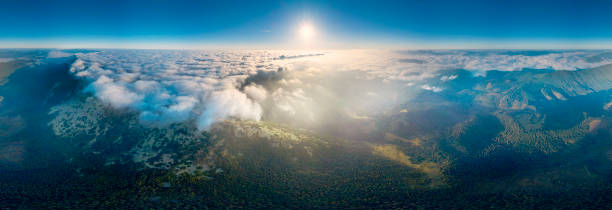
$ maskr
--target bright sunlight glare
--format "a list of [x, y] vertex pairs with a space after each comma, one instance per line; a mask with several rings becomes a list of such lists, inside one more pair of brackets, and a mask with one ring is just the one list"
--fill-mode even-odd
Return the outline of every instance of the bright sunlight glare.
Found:
[[314, 28], [313, 25], [307, 22], [305, 22], [301, 24], [299, 30], [299, 35], [302, 40], [310, 40], [314, 37], [316, 33]]

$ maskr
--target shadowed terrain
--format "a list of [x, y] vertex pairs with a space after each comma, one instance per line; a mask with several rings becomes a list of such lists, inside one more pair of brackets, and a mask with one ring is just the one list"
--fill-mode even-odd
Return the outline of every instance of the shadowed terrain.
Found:
[[[185, 104], [195, 107], [183, 117], [177, 105], [192, 99], [178, 98], [175, 104], [164, 104], [153, 98], [164, 94], [157, 92], [139, 98], [140, 102], [109, 101], [104, 94], [119, 95], [131, 90], [140, 91], [137, 82], [103, 83], [84, 74], [111, 67], [116, 61], [79, 68], [80, 54], [48, 59], [34, 51], [27, 58], [0, 63], [0, 190], [0, 207], [13, 208], [173, 208], [393, 208], [612, 208], [612, 107], [612, 64], [574, 71], [526, 69], [519, 71], [490, 70], [481, 75], [469, 70], [452, 68], [436, 71], [410, 85], [371, 79], [372, 74], [352, 70], [314, 74], [308, 71], [297, 71], [303, 59], [325, 59], [325, 54], [298, 54], [271, 58], [271, 62], [297, 62], [282, 68], [270, 65], [234, 80], [240, 81], [228, 91], [224, 83], [212, 89], [231, 93], [227, 103], [217, 98]], [[201, 71], [208, 74], [216, 68], [203, 65], [214, 61], [201, 58], [184, 72], [172, 74], [172, 78], [189, 77]], [[425, 61], [406, 58], [397, 61], [402, 64], [428, 65]], [[191, 93], [178, 86], [168, 86], [169, 93]], [[253, 109], [236, 111], [238, 103], [246, 104]], [[137, 73], [117, 67], [131, 77]], [[221, 116], [218, 109], [235, 111]], [[203, 120], [211, 121], [210, 127], [203, 129]], [[260, 116], [254, 120], [249, 113], [258, 111]], [[140, 55], [153, 52], [120, 52]], [[201, 96], [215, 95], [220, 92], [209, 92]], [[139, 78], [155, 77], [142, 73]], [[89, 51], [77, 51], [73, 53], [93, 53]]]

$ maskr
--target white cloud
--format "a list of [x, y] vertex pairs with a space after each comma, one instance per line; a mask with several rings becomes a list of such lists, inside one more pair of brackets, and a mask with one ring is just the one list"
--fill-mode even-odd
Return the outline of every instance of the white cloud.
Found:
[[556, 51], [544, 52], [522, 51], [493, 51], [489, 50], [477, 51], [445, 50], [439, 51], [408, 51], [400, 53], [404, 59], [427, 61], [420, 64], [412, 64], [415, 66], [425, 67], [428, 69], [443, 69], [460, 68], [468, 70], [479, 71], [493, 70], [512, 71], [520, 70], [525, 68], [538, 69], [570, 70], [585, 69], [612, 63], [612, 57], [608, 56], [600, 56], [603, 52], [593, 51]]
[[209, 52], [199, 51], [111, 50], [84, 54], [77, 54], [78, 59], [72, 64], [71, 71], [77, 76], [92, 81], [87, 89], [98, 98], [114, 107], [121, 108], [127, 107], [140, 111], [142, 123], [163, 125], [195, 118], [200, 129], [207, 129], [211, 124], [220, 120], [231, 118], [250, 120], [260, 120], [262, 109], [256, 100], [265, 100], [267, 94], [263, 88], [254, 84], [245, 88], [245, 92], [240, 92], [238, 88], [256, 65], [260, 64], [254, 53], [245, 53], [214, 51]]
[[450, 81], [455, 79], [459, 76], [457, 75], [451, 75], [449, 76], [444, 76], [440, 77], [440, 80], [443, 81]]
[[207, 100], [204, 112], [200, 115], [197, 128], [204, 129], [209, 128], [212, 123], [232, 117], [236, 117], [245, 120], [259, 120], [261, 117], [262, 110], [259, 104], [253, 102], [243, 93], [235, 89], [228, 89], [226, 90], [213, 92]]
[[267, 92], [262, 86], [252, 84], [247, 86], [244, 89], [244, 91], [249, 97], [258, 102], [260, 102], [264, 101], [267, 97]]
[[94, 92], [97, 97], [105, 101], [116, 107], [125, 107], [135, 103], [141, 99], [141, 96], [137, 95], [121, 85], [114, 83], [113, 79], [106, 76], [102, 76], [89, 86]]
[[444, 89], [438, 87], [432, 86], [426, 84], [421, 86], [422, 89], [431, 91], [436, 92], [440, 92]]
[[[491, 70], [515, 71], [525, 68], [544, 68], [562, 70], [574, 70], [612, 63], [612, 56], [597, 56], [602, 52], [590, 51], [566, 51], [534, 54], [519, 52], [485, 51], [415, 51], [401, 52], [381, 50], [347, 50], [312, 52], [290, 51], [206, 51], [104, 50], [91, 53], [75, 53], [78, 59], [72, 64], [71, 72], [91, 83], [87, 90], [103, 101], [117, 108], [126, 107], [140, 111], [142, 122], [161, 125], [190, 119], [195, 121], [201, 129], [206, 129], [214, 123], [226, 119], [261, 120], [264, 114], [274, 113], [273, 119], [284, 119], [297, 118], [308, 120], [325, 117], [325, 112], [332, 108], [344, 110], [343, 106], [357, 108], [372, 100], [355, 97], [392, 97], [391, 103], [398, 103], [396, 93], [388, 92], [398, 89], [422, 89], [439, 93], [443, 89], [427, 83], [432, 77], [446, 82], [455, 79], [457, 75], [437, 77], [437, 70], [456, 69], [465, 69], [476, 73]], [[358, 88], [353, 91], [372, 92], [377, 94], [354, 94], [348, 88]], [[279, 59], [282, 55], [293, 59]], [[279, 111], [287, 115], [280, 116]]]

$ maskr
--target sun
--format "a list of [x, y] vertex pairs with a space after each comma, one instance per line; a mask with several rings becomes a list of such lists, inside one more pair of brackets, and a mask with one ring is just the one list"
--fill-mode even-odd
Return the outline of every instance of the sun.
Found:
[[315, 28], [314, 27], [311, 23], [305, 22], [300, 25], [298, 33], [301, 39], [307, 41], [313, 39], [316, 34]]

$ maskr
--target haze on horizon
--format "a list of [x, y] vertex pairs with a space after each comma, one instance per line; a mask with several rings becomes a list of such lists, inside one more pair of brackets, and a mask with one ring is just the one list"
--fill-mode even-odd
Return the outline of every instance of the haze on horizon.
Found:
[[[457, 49], [593, 49], [612, 48], [612, 29], [605, 24], [612, 22], [611, 5], [601, 1], [528, 1], [524, 0], [499, 2], [477, 0], [463, 1], [403, 1], [387, 0], [379, 2], [365, 1], [224, 1], [220, 2], [183, 0], [179, 1], [155, 1], [145, 3], [133, 0], [121, 1], [73, 1], [69, 0], [51, 1], [25, 1], [5, 1], [0, 9], [0, 48], [135, 48], [158, 49], [209, 49], [213, 48], [254, 49], [339, 48]], [[306, 41], [299, 35], [305, 22], [316, 33]]]
[[507, 1], [475, 0], [332, 0], [281, 0], [277, 1], [217, 0], [79, 0], [8, 0], [0, 2], [0, 209], [66, 208], [71, 209], [504, 209], [612, 209], [612, 26], [612, 1], [527, 0]]

